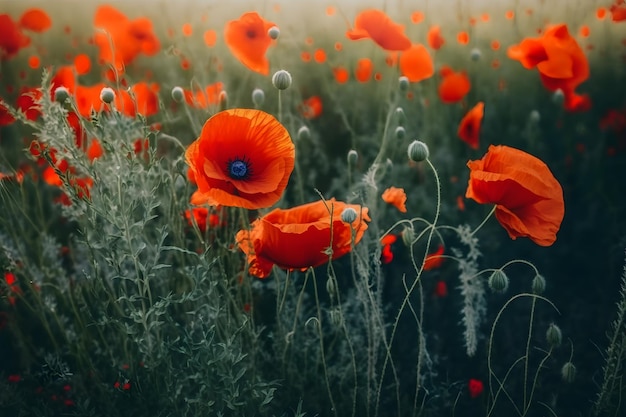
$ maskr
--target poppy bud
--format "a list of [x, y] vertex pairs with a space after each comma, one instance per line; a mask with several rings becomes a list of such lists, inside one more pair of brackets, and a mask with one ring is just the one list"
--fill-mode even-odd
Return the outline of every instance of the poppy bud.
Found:
[[561, 369], [561, 372], [562, 378], [565, 382], [570, 383], [574, 382], [574, 381], [576, 377], [576, 373], [577, 371], [575, 365], [571, 362], [569, 361], [565, 363]]
[[400, 76], [402, 77], [399, 77], [399, 87], [400, 91], [407, 91], [410, 85], [410, 83], [408, 77], [404, 76]]
[[357, 219], [358, 215], [355, 209], [350, 207], [347, 207], [342, 211], [341, 216], [341, 220], [346, 223], [351, 224]]
[[536, 110], [532, 110], [529, 115], [529, 121], [534, 124], [540, 123], [539, 122], [541, 118], [540, 113]]
[[290, 87], [292, 83], [292, 76], [288, 71], [284, 70], [279, 70], [273, 74], [272, 81], [272, 85], [279, 90], [284, 90]]
[[409, 159], [416, 162], [420, 162], [426, 160], [429, 156], [429, 150], [427, 145], [423, 142], [415, 140], [408, 146], [408, 155]]
[[280, 29], [276, 26], [272, 26], [268, 31], [268, 35], [271, 39], [275, 40], [279, 37], [280, 33]]
[[177, 86], [173, 88], [171, 92], [172, 99], [176, 102], [182, 102], [182, 101], [184, 98], [184, 92], [182, 88], [178, 86]]
[[406, 119], [405, 114], [402, 108], [401, 107], [397, 107], [395, 111], [398, 123], [403, 123]]
[[415, 239], [415, 232], [413, 228], [414, 227], [405, 227], [402, 232], [401, 234], [402, 240], [405, 246], [410, 247], [413, 243]]
[[480, 50], [481, 49], [475, 48], [473, 49], [472, 49], [470, 53], [470, 57], [472, 61], [477, 61], [481, 58], [482, 54]]
[[220, 91], [219, 95], [218, 96], [219, 107], [220, 111], [226, 110], [228, 106], [228, 93], [227, 95], [226, 91]]
[[108, 104], [112, 103], [115, 98], [115, 94], [114, 90], [108, 87], [103, 87], [100, 93], [100, 97], [101, 101], [107, 104]]
[[406, 132], [404, 127], [400, 126], [398, 126], [395, 130], [395, 135], [397, 139], [402, 139], [406, 136]]
[[63, 86], [59, 86], [61, 87], [56, 88], [54, 92], [54, 97], [55, 101], [62, 103], [64, 103], [69, 96], [69, 92], [67, 88]]
[[331, 297], [334, 296], [336, 289], [336, 284], [334, 279], [331, 275], [326, 282], [326, 288], [328, 293]]
[[264, 103], [265, 99], [265, 95], [263, 90], [258, 88], [255, 88], [252, 92], [252, 100], [255, 106], [259, 107]]
[[300, 127], [297, 133], [297, 138], [300, 140], [306, 140], [310, 139], [310, 131], [308, 127], [304, 126]]
[[533, 293], [538, 295], [542, 294], [545, 290], [546, 286], [546, 282], [545, 279], [542, 275], [538, 274], [533, 278], [531, 285], [532, 291]]
[[553, 323], [551, 323], [548, 328], [546, 332], [546, 339], [550, 347], [556, 347], [561, 344], [562, 339], [562, 335], [561, 331], [559, 327]]
[[358, 154], [356, 150], [350, 150], [347, 155], [347, 161], [349, 165], [356, 165], [356, 164], [358, 160]]
[[552, 98], [553, 102], [558, 105], [561, 106], [564, 100], [564, 92], [560, 89], [558, 89], [554, 91]]
[[507, 276], [503, 270], [495, 270], [489, 278], [488, 282], [489, 286], [493, 291], [498, 293], [502, 293], [506, 291], [508, 287], [509, 280]]

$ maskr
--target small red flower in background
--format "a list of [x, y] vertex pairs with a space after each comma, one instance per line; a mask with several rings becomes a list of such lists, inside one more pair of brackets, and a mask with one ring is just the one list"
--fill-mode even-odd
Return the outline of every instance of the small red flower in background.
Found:
[[303, 101], [301, 105], [299, 106], [299, 110], [303, 117], [307, 119], [313, 119], [318, 118], [322, 114], [323, 108], [323, 104], [321, 98], [318, 96], [313, 96]]
[[184, 212], [184, 215], [189, 225], [193, 227], [194, 220], [200, 231], [205, 232], [207, 229], [207, 224], [211, 228], [219, 226], [220, 222], [220, 217], [218, 213], [222, 211], [220, 208], [210, 207], [212, 208], [200, 207], [196, 207], [198, 208], [193, 208]]
[[442, 297], [446, 297], [448, 294], [448, 290], [446, 282], [442, 280], [436, 282], [434, 292], [435, 296], [442, 298]]
[[405, 213], [407, 212], [406, 204], [407, 198], [406, 194], [403, 188], [391, 187], [384, 191], [381, 197], [387, 203], [392, 205], [397, 208], [400, 212]]
[[[17, 278], [15, 276], [12, 272], [5, 272], [4, 277], [6, 284], [9, 289], [10, 293], [15, 295], [17, 294], [21, 294], [21, 290], [17, 282]], [[15, 305], [16, 299], [13, 295], [9, 295], [7, 298], [11, 305]]]
[[18, 374], [11, 374], [13, 375], [9, 375], [7, 379], [9, 383], [16, 383], [20, 381], [21, 380], [21, 376]]
[[484, 102], [478, 102], [463, 118], [460, 123], [458, 128], [457, 135], [473, 149], [478, 149], [479, 147], [480, 130], [482, 121], [484, 114]]
[[482, 381], [477, 379], [470, 379], [468, 383], [468, 390], [471, 398], [475, 398], [481, 395], [484, 389], [484, 385]]
[[389, 234], [380, 239], [383, 248], [381, 254], [381, 262], [384, 264], [388, 264], [392, 262], [393, 258], [393, 253], [391, 249], [391, 245], [397, 241], [397, 235]]
[[245, 66], [251, 70], [259, 73], [265, 75], [269, 74], [269, 61], [265, 56], [267, 49], [272, 45], [272, 40], [267, 31], [276, 24], [265, 20], [257, 12], [249, 12], [243, 14], [238, 20], [234, 20], [227, 22], [224, 32], [224, 40], [233, 55]]

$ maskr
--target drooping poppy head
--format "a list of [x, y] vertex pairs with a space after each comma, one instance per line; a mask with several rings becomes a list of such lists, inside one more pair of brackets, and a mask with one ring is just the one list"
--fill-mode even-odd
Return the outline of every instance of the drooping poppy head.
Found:
[[[368, 226], [366, 221], [370, 221], [367, 208], [352, 204], [336, 201], [334, 198], [326, 201], [317, 201], [285, 210], [276, 209], [253, 222], [250, 230], [240, 230], [236, 236], [236, 241], [240, 249], [246, 254], [250, 273], [260, 278], [268, 277], [273, 265], [290, 270], [304, 270], [322, 265], [332, 259], [336, 259], [350, 252], [353, 246], [359, 242]], [[353, 208], [359, 216], [351, 223], [342, 222], [341, 213], [347, 208]]]
[[482, 204], [496, 204], [496, 218], [509, 234], [510, 238], [527, 237], [540, 246], [551, 246], [556, 240], [556, 236], [564, 216], [564, 200], [561, 186], [545, 163], [524, 151], [502, 145], [496, 146], [491, 145], [482, 160], [469, 161], [470, 175], [466, 196]]
[[479, 146], [480, 130], [481, 125], [484, 114], [484, 102], [478, 102], [462, 119], [459, 125], [457, 133], [459, 137], [473, 149], [478, 149]]
[[217, 113], [206, 122], [198, 139], [189, 146], [185, 154], [186, 160], [198, 186], [198, 190], [191, 196], [191, 203], [195, 205], [205, 204], [243, 207], [249, 209], [257, 209], [271, 206], [279, 200], [287, 184], [294, 167], [295, 155], [295, 148], [287, 131], [273, 116], [260, 110], [244, 109], [231, 109]]
[[253, 71], [266, 75], [269, 75], [269, 62], [265, 55], [272, 41], [268, 33], [269, 29], [275, 26], [274, 23], [266, 21], [256, 12], [245, 13], [237, 20], [229, 21], [226, 25], [224, 33], [224, 40], [233, 55], [244, 65]]
[[347, 31], [346, 36], [352, 40], [357, 40], [367, 38], [371, 39], [385, 50], [394, 51], [402, 51], [411, 47], [411, 42], [405, 34], [403, 26], [392, 21], [383, 11], [374, 9], [368, 9], [358, 14], [355, 20], [355, 25], [353, 29]]

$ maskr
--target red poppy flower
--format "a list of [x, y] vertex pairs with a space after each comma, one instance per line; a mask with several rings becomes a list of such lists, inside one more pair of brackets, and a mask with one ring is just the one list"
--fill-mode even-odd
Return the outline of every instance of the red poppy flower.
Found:
[[110, 5], [102, 5], [97, 9], [94, 20], [95, 31], [94, 42], [100, 51], [99, 56], [100, 60], [113, 65], [118, 72], [124, 72], [124, 67], [129, 64], [140, 54], [153, 55], [159, 51], [160, 43], [153, 32], [152, 23], [148, 18], [142, 17], [131, 21], [122, 13]]
[[571, 37], [566, 24], [558, 24], [547, 28], [540, 38], [526, 38], [520, 44], [509, 47], [507, 51], [509, 58], [519, 61], [527, 69], [537, 68], [540, 73], [541, 80], [545, 87], [550, 91], [562, 90], [565, 96], [564, 107], [570, 111], [578, 111], [590, 108], [590, 102], [587, 96], [580, 96], [574, 93], [575, 89], [589, 77], [589, 66], [587, 58], [575, 38]]
[[381, 262], [384, 264], [388, 264], [392, 262], [393, 258], [393, 253], [391, 249], [392, 244], [397, 241], [397, 236], [392, 234], [388, 234], [383, 237], [380, 241], [383, 246], [381, 253]]
[[407, 77], [410, 82], [418, 82], [431, 77], [434, 73], [434, 66], [432, 58], [426, 48], [420, 44], [415, 44], [400, 54], [399, 62], [401, 74]]
[[266, 21], [256, 12], [244, 13], [238, 20], [229, 21], [226, 25], [224, 33], [224, 40], [233, 55], [245, 66], [254, 71], [265, 75], [269, 75], [269, 62], [265, 55], [272, 41], [268, 33], [269, 29], [275, 26], [274, 23]]
[[287, 184], [295, 163], [295, 149], [288, 132], [274, 117], [260, 110], [242, 109], [233, 109], [220, 112], [211, 117], [205, 124], [199, 138], [188, 147], [185, 156], [199, 189], [192, 195], [191, 203], [195, 205], [209, 204], [213, 205], [236, 206], [251, 209], [269, 207], [279, 200]]
[[442, 102], [449, 104], [458, 102], [464, 98], [470, 90], [471, 86], [469, 78], [465, 72], [456, 72], [447, 66], [443, 66], [440, 71], [440, 74], [443, 78], [438, 88], [438, 93]]
[[437, 50], [441, 48], [445, 42], [445, 41], [441, 34], [441, 29], [439, 25], [433, 25], [428, 31], [427, 36], [427, 40], [429, 45], [432, 49]]
[[390, 51], [400, 51], [405, 50], [411, 47], [411, 42], [404, 33], [404, 26], [394, 22], [383, 11], [374, 9], [368, 9], [358, 14], [355, 20], [355, 27], [345, 34], [349, 39], [354, 40], [369, 38], [383, 48]]
[[30, 43], [30, 38], [23, 33], [18, 23], [13, 20], [9, 14], [0, 14], [0, 59], [2, 60], [11, 58], [17, 54], [21, 48], [27, 47]]
[[32, 8], [25, 11], [20, 18], [19, 23], [21, 28], [40, 33], [45, 31], [51, 27], [52, 22], [48, 14], [44, 10], [37, 8]]
[[471, 378], [468, 382], [468, 390], [471, 398], [475, 398], [481, 395], [484, 389], [484, 385], [482, 381], [477, 379], [476, 379]]
[[384, 191], [381, 197], [387, 203], [392, 205], [397, 208], [400, 212], [405, 213], [407, 212], [406, 203], [407, 197], [405, 192], [403, 188], [391, 187]]
[[[236, 236], [237, 245], [246, 254], [250, 273], [260, 278], [266, 278], [270, 273], [273, 265], [290, 270], [304, 270], [322, 265], [331, 258], [336, 259], [350, 252], [353, 245], [360, 241], [367, 227], [366, 221], [370, 221], [367, 208], [337, 201], [334, 198], [325, 202], [317, 201], [285, 210], [277, 209], [254, 221], [250, 230], [240, 230]], [[350, 207], [358, 213], [357, 218], [351, 225], [342, 221], [341, 216], [343, 210]], [[333, 252], [326, 251], [330, 246]]]
[[484, 102], [478, 102], [463, 118], [460, 123], [457, 132], [458, 136], [472, 148], [477, 150], [479, 146], [480, 129], [484, 113]]
[[303, 101], [299, 108], [300, 111], [304, 118], [309, 119], [313, 119], [317, 118], [322, 115], [323, 109], [323, 104], [321, 98], [318, 96], [313, 96]]
[[490, 146], [488, 152], [481, 160], [469, 161], [470, 175], [466, 196], [481, 204], [490, 203], [496, 204], [496, 217], [512, 239], [519, 237], [528, 237], [540, 246], [551, 246], [554, 242], [564, 216], [564, 204], [562, 188], [545, 163], [530, 154], [517, 149], [505, 146]]
[[217, 105], [220, 99], [220, 95], [223, 90], [223, 82], [216, 82], [216, 83], [208, 85], [204, 89], [198, 88], [193, 91], [189, 90], [184, 90], [184, 95], [185, 101], [189, 106], [206, 109], [211, 105]]

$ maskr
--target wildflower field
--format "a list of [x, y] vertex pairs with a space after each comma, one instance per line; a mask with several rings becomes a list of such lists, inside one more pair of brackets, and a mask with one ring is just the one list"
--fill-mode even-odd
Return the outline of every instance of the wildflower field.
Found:
[[626, 304], [626, 6], [623, 0], [553, 1], [251, 0], [0, 1], [0, 416], [493, 416], [625, 416]]

